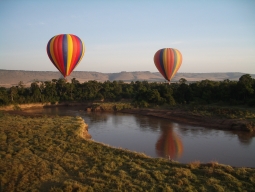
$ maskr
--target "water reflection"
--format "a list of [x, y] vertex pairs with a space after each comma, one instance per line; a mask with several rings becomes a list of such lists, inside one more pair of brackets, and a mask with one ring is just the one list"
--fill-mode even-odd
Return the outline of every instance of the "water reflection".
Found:
[[109, 117], [108, 118], [108, 114], [107, 113], [95, 112], [87, 112], [87, 113], [90, 118], [89, 121], [90, 119], [90, 123], [105, 122], [107, 122]]
[[185, 124], [171, 122], [170, 120], [147, 116], [136, 115], [117, 113], [87, 112], [81, 109], [76, 109], [69, 107], [61, 107], [59, 108], [32, 109], [27, 111], [34, 114], [61, 115], [81, 116], [89, 126], [89, 132], [94, 140], [113, 146], [144, 153], [149, 156], [154, 157], [159, 157], [168, 158], [168, 156], [182, 163], [189, 163], [197, 160], [206, 163], [214, 160], [224, 164], [229, 164], [233, 166], [242, 166], [255, 167], [255, 158], [254, 154], [255, 144], [255, 133], [226, 131], [196, 126], [192, 126]]
[[254, 137], [254, 133], [253, 136], [252, 136], [252, 134], [250, 133], [240, 133], [240, 131], [237, 135], [238, 137], [238, 141], [239, 139], [240, 144], [247, 146], [251, 144], [252, 140], [252, 137], [253, 137]]
[[173, 128], [173, 123], [172, 123], [168, 125], [170, 126], [164, 126], [160, 127], [161, 131], [161, 134], [156, 144], [156, 151], [158, 155], [158, 156], [166, 158], [176, 159], [180, 157], [182, 157], [181, 156], [183, 152], [183, 146], [181, 138], [176, 134]]
[[162, 122], [160, 121], [155, 121], [155, 118], [154, 117], [150, 117], [137, 115], [135, 117], [135, 122], [136, 120], [137, 127], [139, 127], [141, 131], [145, 131], [146, 129], [150, 129], [152, 131], [158, 132], [158, 131], [161, 126]]

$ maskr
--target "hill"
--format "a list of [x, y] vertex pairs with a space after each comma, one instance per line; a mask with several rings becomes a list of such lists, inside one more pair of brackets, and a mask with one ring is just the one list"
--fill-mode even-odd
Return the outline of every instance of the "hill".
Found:
[[[111, 81], [117, 80], [115, 81], [121, 80], [125, 82], [138, 81], [159, 82], [165, 81], [159, 72], [140, 71], [132, 72], [127, 72], [123, 71], [118, 73], [103, 73], [97, 72], [79, 71], [75, 71], [66, 79], [69, 81], [73, 78], [75, 78], [82, 83], [86, 81], [93, 80], [103, 82], [108, 80]], [[63, 77], [59, 72], [47, 71], [34, 71], [12, 70], [4, 70], [0, 69], [0, 86], [8, 87], [17, 85], [21, 80], [28, 87], [32, 82], [37, 81], [49, 81], [53, 79], [58, 79]], [[228, 73], [177, 73], [175, 77], [173, 78], [172, 82], [177, 82], [180, 78], [184, 78], [189, 82], [205, 80], [206, 79], [216, 81], [221, 81], [226, 79], [233, 80], [237, 80], [246, 73], [237, 73], [230, 72]], [[251, 74], [252, 77], [255, 78], [255, 74]]]

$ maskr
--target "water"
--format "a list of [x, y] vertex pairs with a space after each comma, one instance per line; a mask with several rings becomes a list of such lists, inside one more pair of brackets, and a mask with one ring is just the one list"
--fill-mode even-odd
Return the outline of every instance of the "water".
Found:
[[192, 126], [186, 124], [176, 123], [170, 120], [147, 116], [119, 113], [86, 112], [78, 109], [66, 107], [59, 107], [57, 108], [48, 108], [32, 110], [27, 110], [27, 112], [39, 113], [51, 115], [64, 115], [81, 116], [89, 126], [89, 133], [92, 137], [93, 140], [114, 146], [133, 151], [140, 152], [152, 157], [157, 157], [170, 158], [183, 163], [187, 163], [197, 161], [204, 163], [215, 161], [222, 164], [226, 164], [239, 167], [255, 167], [255, 138], [244, 132], [237, 132], [225, 131], [202, 127]]

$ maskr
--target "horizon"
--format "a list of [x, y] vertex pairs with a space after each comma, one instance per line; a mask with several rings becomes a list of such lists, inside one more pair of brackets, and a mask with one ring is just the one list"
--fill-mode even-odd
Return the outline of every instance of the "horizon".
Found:
[[176, 48], [181, 52], [183, 59], [179, 72], [188, 73], [211, 73], [215, 71], [220, 73], [226, 71], [255, 74], [255, 1], [250, 0], [238, 1], [229, 0], [223, 1], [191, 1], [182, 0], [177, 2], [170, 0], [117, 2], [112, 0], [106, 1], [96, 0], [92, 2], [75, 0], [71, 1], [14, 1], [0, 1], [0, 22], [2, 26], [0, 40], [0, 68], [12, 70], [57, 71], [51, 62], [46, 52], [47, 43], [54, 36], [60, 34], [74, 34], [81, 38], [85, 45], [85, 55], [75, 70], [80, 71], [97, 71], [101, 73], [108, 73], [122, 71], [148, 71], [157, 72], [153, 59], [155, 52], [163, 48]]
[[[160, 73], [157, 71], [154, 72], [150, 71], [127, 71], [111, 72], [107, 72], [91, 71], [74, 71], [71, 73], [76, 72], [83, 72], [100, 73], [124, 73], [141, 72], [145, 72], [156, 73]], [[253, 74], [253, 73], [237, 72], [177, 72], [176, 75], [178, 74], [185, 73], [189, 73], [194, 74], [192, 73], [200, 74], [217, 73], [240, 73], [245, 74], [255, 75], [255, 73]], [[24, 70], [8, 69], [0, 69], [1, 72], [1, 70], [10, 71], [18, 71], [35, 72], [53, 72], [60, 73], [60, 72], [56, 70], [52, 71], [45, 71], [29, 70]]]

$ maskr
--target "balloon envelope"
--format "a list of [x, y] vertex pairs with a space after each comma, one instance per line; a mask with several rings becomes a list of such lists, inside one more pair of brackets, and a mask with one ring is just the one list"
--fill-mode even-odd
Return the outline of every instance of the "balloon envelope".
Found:
[[85, 47], [84, 44], [80, 38], [74, 35], [70, 34], [62, 34], [54, 36], [50, 39], [47, 45], [47, 53], [51, 61], [55, 66], [62, 74], [65, 77], [71, 74], [71, 73], [81, 60], [83, 56], [85, 51]]
[[182, 57], [181, 53], [177, 49], [169, 48], [165, 48], [157, 51], [154, 56], [154, 63], [158, 70], [166, 80], [170, 81], [174, 76], [177, 72], [181, 65], [182, 61]]

